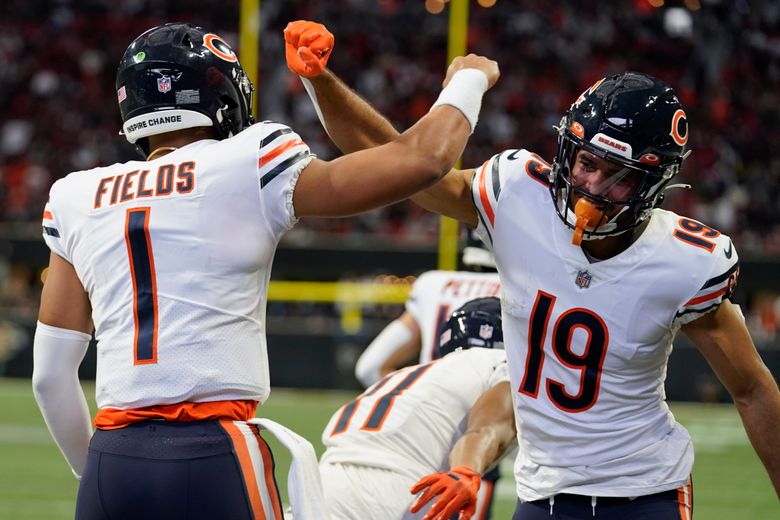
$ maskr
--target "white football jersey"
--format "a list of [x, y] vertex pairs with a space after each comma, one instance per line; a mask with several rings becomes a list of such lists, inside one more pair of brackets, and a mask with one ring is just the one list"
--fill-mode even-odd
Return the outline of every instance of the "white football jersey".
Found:
[[439, 340], [438, 334], [451, 313], [472, 299], [483, 297], [498, 297], [500, 293], [500, 281], [497, 273], [483, 273], [433, 270], [423, 273], [414, 283], [405, 307], [420, 327], [421, 339], [420, 363], [429, 363], [433, 358], [435, 348]]
[[698, 222], [664, 210], [654, 209], [646, 230], [626, 251], [608, 260], [590, 263], [579, 246], [572, 245], [572, 231], [557, 216], [548, 185], [549, 166], [536, 155], [524, 150], [509, 150], [495, 156], [475, 172], [471, 191], [479, 213], [481, 235], [495, 255], [502, 284], [503, 329], [512, 386], [520, 448], [515, 467], [518, 497], [528, 502], [562, 492], [602, 496], [637, 496], [684, 486], [693, 465], [693, 448], [687, 431], [675, 421], [665, 402], [664, 381], [673, 338], [681, 325], [714, 309], [731, 294], [738, 272], [738, 257], [729, 238]]
[[483, 393], [497, 384], [508, 380], [505, 351], [472, 347], [467, 350], [454, 352], [434, 362], [403, 368], [384, 377], [351, 402], [346, 404], [333, 415], [322, 434], [322, 442], [327, 447], [319, 462], [361, 465], [387, 469], [416, 480], [426, 474], [447, 469], [449, 452], [465, 431], [469, 412], [477, 400]]
[[270, 392], [265, 334], [266, 293], [274, 254], [279, 238], [296, 223], [291, 200], [299, 173], [313, 159], [308, 147], [286, 126], [263, 121], [226, 140], [199, 140], [151, 161], [135, 161], [73, 173], [53, 184], [43, 218], [44, 239], [51, 250], [72, 264], [90, 299], [98, 348], [96, 388], [97, 406], [124, 409], [154, 405], [222, 400], [265, 400]]

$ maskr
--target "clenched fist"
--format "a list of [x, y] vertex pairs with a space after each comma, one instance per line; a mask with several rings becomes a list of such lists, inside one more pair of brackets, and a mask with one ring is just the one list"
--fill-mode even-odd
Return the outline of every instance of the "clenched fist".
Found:
[[284, 31], [286, 61], [289, 69], [298, 75], [309, 78], [317, 76], [323, 72], [327, 64], [328, 59], [333, 49], [335, 39], [325, 26], [319, 23], [303, 20], [298, 20], [288, 24]]
[[445, 88], [454, 74], [460, 70], [467, 69], [476, 69], [481, 71], [486, 75], [488, 82], [487, 88], [490, 89], [497, 81], [500, 75], [498, 63], [485, 57], [474, 54], [456, 57], [449, 66], [443, 85]]

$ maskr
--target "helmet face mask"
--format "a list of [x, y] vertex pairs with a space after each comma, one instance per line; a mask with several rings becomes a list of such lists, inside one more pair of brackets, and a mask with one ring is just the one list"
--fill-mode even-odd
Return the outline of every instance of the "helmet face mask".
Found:
[[127, 49], [119, 65], [116, 83], [119, 106], [123, 122], [123, 132], [129, 142], [138, 146], [144, 153], [148, 153], [148, 136], [193, 127], [212, 127], [216, 139], [223, 139], [236, 134], [254, 122], [251, 116], [253, 86], [231, 48], [218, 36], [192, 24], [172, 23], [150, 29], [135, 39]]
[[472, 347], [503, 349], [503, 338], [500, 299], [493, 297], [484, 297], [471, 300], [453, 312], [444, 324], [439, 332], [439, 341], [434, 352], [434, 359], [438, 359], [456, 350], [474, 348]]
[[[665, 83], [648, 75], [629, 72], [601, 80], [584, 92], [564, 115], [558, 128], [558, 149], [553, 167], [550, 190], [559, 217], [571, 228], [575, 229], [574, 203], [578, 197], [588, 198], [602, 213], [602, 217], [594, 227], [585, 231], [584, 239], [595, 239], [622, 233], [639, 225], [650, 215], [651, 210], [661, 204], [665, 187], [678, 172], [685, 156], [685, 146], [688, 138], [687, 117], [672, 88]], [[622, 178], [631, 178], [633, 191], [618, 199], [605, 196], [606, 188], [596, 193], [587, 192], [574, 174], [576, 161], [581, 150], [608, 162], [617, 170], [609, 179], [613, 183]]]

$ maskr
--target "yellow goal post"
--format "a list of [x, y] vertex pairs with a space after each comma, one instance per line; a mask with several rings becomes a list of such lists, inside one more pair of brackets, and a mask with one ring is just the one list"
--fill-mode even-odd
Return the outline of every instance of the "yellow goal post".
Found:
[[[359, 304], [367, 303], [386, 304], [401, 304], [406, 301], [410, 286], [406, 284], [390, 284], [339, 282], [270, 281], [268, 292], [268, 301], [330, 302], [352, 304], [346, 306], [347, 312], [359, 312]], [[253, 106], [253, 114], [256, 119], [259, 103], [260, 79], [258, 75], [259, 65], [260, 21], [261, 12], [260, 0], [241, 0], [239, 47], [242, 66], [255, 86], [255, 98]], [[465, 54], [467, 43], [468, 9], [468, 0], [450, 0], [448, 4], [450, 9], [448, 47], [448, 61], [445, 67], [457, 56]], [[457, 266], [458, 224], [455, 220], [441, 216], [440, 221], [438, 256], [438, 269], [454, 270]], [[455, 167], [460, 166], [459, 160]]]

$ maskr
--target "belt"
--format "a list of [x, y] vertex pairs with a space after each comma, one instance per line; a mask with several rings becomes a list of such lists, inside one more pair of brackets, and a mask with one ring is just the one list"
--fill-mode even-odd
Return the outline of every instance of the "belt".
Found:
[[596, 504], [601, 506], [614, 505], [620, 505], [651, 497], [656, 498], [664, 497], [676, 500], [678, 491], [674, 489], [653, 494], [634, 497], [607, 497], [571, 494], [567, 493], [561, 493], [545, 498], [532, 501], [532, 503], [539, 504], [548, 504], [552, 498], [555, 504], [565, 502], [590, 506], [593, 504], [593, 499], [595, 498]]

